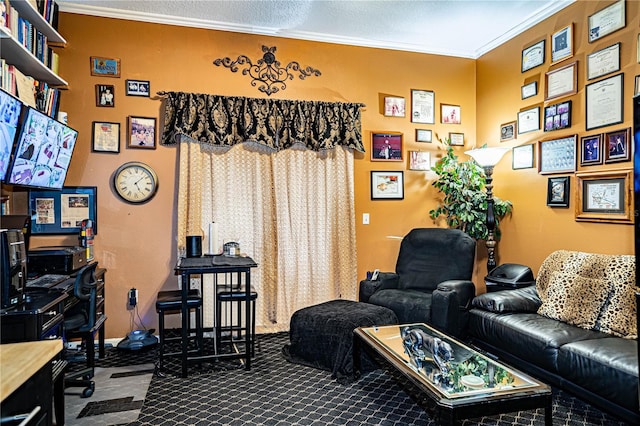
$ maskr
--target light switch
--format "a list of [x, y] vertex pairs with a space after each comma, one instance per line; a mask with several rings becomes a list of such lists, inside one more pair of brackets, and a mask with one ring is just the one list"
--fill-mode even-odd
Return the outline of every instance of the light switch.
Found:
[[368, 225], [370, 222], [370, 217], [369, 213], [363, 213], [363, 217], [362, 220], [364, 225]]

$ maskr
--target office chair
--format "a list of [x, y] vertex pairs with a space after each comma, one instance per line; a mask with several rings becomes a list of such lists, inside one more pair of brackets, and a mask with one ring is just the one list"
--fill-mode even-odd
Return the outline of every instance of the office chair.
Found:
[[74, 284], [74, 297], [79, 301], [64, 314], [64, 341], [67, 342], [69, 338], [80, 337], [84, 346], [87, 350], [86, 367], [69, 373], [65, 373], [64, 387], [84, 387], [81, 396], [85, 398], [90, 397], [95, 389], [95, 384], [91, 379], [94, 375], [94, 365], [93, 352], [96, 317], [96, 297], [97, 281], [95, 275], [97, 263], [93, 263], [83, 267], [78, 272]]

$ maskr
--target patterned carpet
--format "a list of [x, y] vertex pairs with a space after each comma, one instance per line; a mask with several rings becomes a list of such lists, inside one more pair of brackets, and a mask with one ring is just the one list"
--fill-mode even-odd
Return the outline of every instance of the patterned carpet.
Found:
[[[369, 373], [355, 383], [342, 385], [333, 380], [328, 372], [286, 362], [281, 354], [282, 346], [288, 342], [288, 333], [258, 335], [255, 360], [249, 372], [238, 363], [192, 365], [189, 369], [189, 378], [179, 378], [180, 369], [177, 360], [167, 362], [165, 376], [153, 376], [138, 419], [129, 425], [254, 425], [385, 425], [436, 425], [429, 417], [402, 389], [393, 379], [380, 369]], [[626, 425], [611, 416], [596, 409], [565, 392], [553, 389], [553, 425]], [[544, 425], [544, 410], [536, 410], [475, 419], [462, 423], [466, 425]], [[109, 349], [106, 359], [97, 361], [101, 367], [150, 363], [155, 360], [156, 349], [134, 353]]]

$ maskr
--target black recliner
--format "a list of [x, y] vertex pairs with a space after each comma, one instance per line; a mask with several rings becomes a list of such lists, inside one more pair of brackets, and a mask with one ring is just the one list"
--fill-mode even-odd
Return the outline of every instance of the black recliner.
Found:
[[66, 372], [64, 381], [65, 387], [85, 387], [81, 395], [84, 399], [92, 395], [95, 389], [95, 384], [91, 379], [94, 375], [94, 341], [93, 336], [95, 332], [97, 280], [94, 274], [98, 263], [93, 263], [83, 267], [78, 272], [74, 284], [74, 297], [79, 301], [64, 314], [64, 341], [76, 337], [80, 337], [87, 354], [86, 367], [72, 372]]
[[427, 323], [455, 337], [464, 337], [470, 304], [475, 294], [475, 285], [471, 282], [475, 261], [476, 241], [466, 233], [455, 229], [431, 228], [418, 228], [410, 231], [402, 240], [396, 266], [396, 272], [381, 272], [376, 281], [364, 280], [360, 282], [359, 301], [386, 307], [393, 310], [401, 324], [420, 323]]

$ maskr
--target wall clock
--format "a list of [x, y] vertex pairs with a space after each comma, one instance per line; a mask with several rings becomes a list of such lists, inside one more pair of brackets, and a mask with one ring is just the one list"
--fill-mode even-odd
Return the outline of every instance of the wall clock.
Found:
[[125, 201], [136, 204], [145, 202], [151, 199], [157, 191], [158, 187], [158, 177], [154, 170], [149, 166], [141, 162], [129, 162], [120, 166], [116, 171], [113, 178], [115, 193]]

